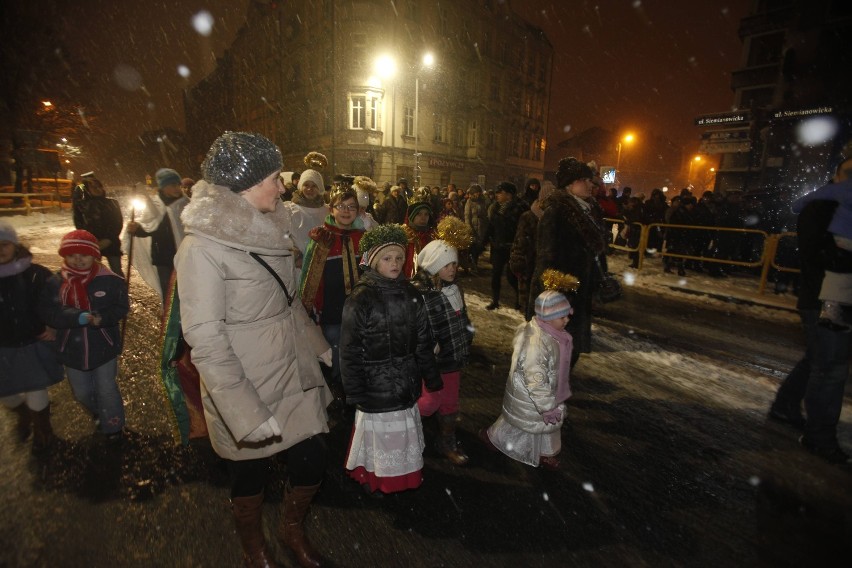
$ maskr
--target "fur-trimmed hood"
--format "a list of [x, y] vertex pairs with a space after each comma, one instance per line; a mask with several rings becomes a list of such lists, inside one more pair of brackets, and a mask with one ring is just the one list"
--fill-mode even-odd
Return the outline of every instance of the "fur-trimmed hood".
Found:
[[538, 204], [543, 211], [552, 206], [560, 211], [559, 218], [574, 225], [581, 236], [585, 244], [595, 255], [605, 253], [607, 246], [602, 230], [593, 218], [589, 211], [592, 206], [589, 202], [589, 207], [584, 208], [574, 196], [563, 189], [555, 191]]
[[194, 185], [192, 199], [183, 211], [181, 217], [187, 234], [192, 233], [201, 235], [231, 247], [262, 254], [279, 254], [283, 251], [293, 249], [294, 245], [290, 235], [291, 226], [289, 210], [279, 203], [274, 212], [262, 213], [247, 201], [226, 187], [211, 184], [203, 180]]

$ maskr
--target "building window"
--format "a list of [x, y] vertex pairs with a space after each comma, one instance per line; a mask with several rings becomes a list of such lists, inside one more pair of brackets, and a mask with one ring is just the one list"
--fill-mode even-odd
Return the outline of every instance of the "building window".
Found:
[[415, 137], [414, 128], [414, 108], [407, 105], [404, 109], [403, 132], [403, 136]]
[[536, 136], [534, 140], [534, 145], [533, 149], [534, 153], [532, 158], [537, 161], [541, 161], [542, 157], [542, 152], [544, 141], [541, 136]]
[[748, 59], [748, 67], [772, 64], [780, 61], [782, 57], [782, 53], [784, 45], [784, 31], [757, 36], [753, 36], [750, 40]]
[[492, 75], [490, 85], [490, 99], [495, 102], [500, 102], [500, 78], [496, 75]]
[[523, 96], [523, 105], [522, 112], [523, 116], [530, 118], [532, 117], [532, 94], [526, 91]]
[[377, 96], [370, 99], [370, 130], [379, 130], [379, 110], [380, 100]]
[[475, 120], [471, 120], [469, 125], [468, 132], [468, 147], [476, 147], [478, 142], [478, 122]]
[[348, 48], [351, 54], [353, 67], [361, 69], [363, 67], [366, 59], [367, 39], [367, 34], [358, 32], [360, 33], [351, 33]]
[[488, 137], [488, 148], [496, 148], [497, 142], [497, 135], [496, 126], [493, 122], [489, 124]]
[[461, 120], [455, 120], [452, 125], [453, 141], [453, 145], [459, 147], [463, 147], [465, 142], [464, 131], [464, 122]]
[[530, 159], [531, 151], [531, 134], [524, 131], [521, 144], [521, 157], [525, 159]]
[[446, 142], [445, 122], [443, 116], [438, 114], [434, 114], [434, 118], [433, 127], [434, 131], [433, 140], [435, 142]]
[[366, 96], [350, 96], [350, 129], [365, 129]]
[[539, 81], [543, 83], [546, 82], [547, 71], [548, 61], [545, 57], [541, 59], [538, 69], [538, 75]]

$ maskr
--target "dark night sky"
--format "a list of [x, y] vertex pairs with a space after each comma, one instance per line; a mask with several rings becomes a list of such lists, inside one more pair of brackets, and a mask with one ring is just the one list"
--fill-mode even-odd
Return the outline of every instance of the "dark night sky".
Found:
[[[739, 66], [741, 45], [736, 33], [740, 18], [746, 15], [750, 0], [699, 0], [681, 3], [671, 0], [573, 0], [514, 0], [512, 9], [544, 30], [556, 50], [548, 136], [550, 147], [591, 126], [602, 126], [618, 133], [630, 129], [641, 139], [643, 131], [663, 134], [690, 151], [697, 149], [699, 130], [691, 122], [696, 115], [729, 110], [734, 99], [730, 90], [730, 71]], [[208, 74], [243, 22], [248, 0], [163, 0], [155, 2], [135, 0], [77, 0], [63, 13], [62, 22], [74, 37], [70, 50], [82, 59], [103, 107], [103, 119], [117, 135], [135, 135], [149, 128], [172, 127], [184, 130], [181, 90]], [[216, 20], [211, 36], [205, 38], [192, 29], [191, 16], [206, 8]], [[192, 72], [188, 79], [180, 76], [176, 68], [183, 63]]]

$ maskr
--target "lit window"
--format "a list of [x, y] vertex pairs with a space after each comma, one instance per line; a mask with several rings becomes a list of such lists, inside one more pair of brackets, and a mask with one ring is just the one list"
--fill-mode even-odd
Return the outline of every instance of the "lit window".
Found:
[[366, 98], [363, 96], [352, 96], [350, 99], [350, 129], [365, 129], [365, 124]]
[[407, 105], [404, 109], [403, 134], [405, 136], [414, 137], [414, 108]]
[[436, 142], [444, 142], [446, 139], [445, 128], [445, 124], [443, 116], [436, 114], [434, 116], [434, 133], [433, 140]]
[[477, 147], [478, 129], [478, 124], [476, 120], [472, 120], [469, 125], [468, 136], [468, 147]]
[[372, 97], [370, 104], [370, 130], [379, 130], [379, 97]]

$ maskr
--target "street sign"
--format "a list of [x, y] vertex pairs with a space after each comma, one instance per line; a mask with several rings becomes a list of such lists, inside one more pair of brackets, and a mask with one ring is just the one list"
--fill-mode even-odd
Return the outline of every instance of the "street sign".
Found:
[[751, 118], [750, 111], [744, 109], [744, 111], [710, 114], [697, 117], [695, 121], [695, 126], [720, 126], [744, 124], [750, 122]]

